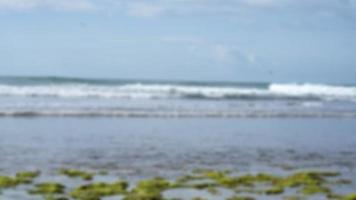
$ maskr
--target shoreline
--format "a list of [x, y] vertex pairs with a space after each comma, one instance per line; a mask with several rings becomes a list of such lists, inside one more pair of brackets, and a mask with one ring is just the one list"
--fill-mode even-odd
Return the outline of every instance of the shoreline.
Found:
[[[335, 171], [315, 170], [298, 170], [281, 175], [260, 172], [256, 173], [242, 173], [238, 171], [233, 171], [227, 170], [221, 171], [202, 169], [197, 169], [182, 175], [173, 179], [167, 179], [163, 177], [154, 177], [134, 181], [130, 181], [111, 175], [108, 171], [92, 172], [75, 169], [67, 169], [63, 168], [57, 170], [56, 175], [47, 176], [38, 171], [27, 171], [19, 172], [11, 176], [0, 175], [0, 197], [7, 200], [11, 198], [57, 200], [94, 200], [109, 199], [140, 200], [201, 199], [253, 200], [256, 199], [284, 199], [288, 200], [303, 199], [319, 199], [352, 200], [356, 199], [356, 191], [352, 190], [354, 184], [353, 181], [345, 177], [340, 173]], [[350, 187], [342, 192], [337, 188]]]

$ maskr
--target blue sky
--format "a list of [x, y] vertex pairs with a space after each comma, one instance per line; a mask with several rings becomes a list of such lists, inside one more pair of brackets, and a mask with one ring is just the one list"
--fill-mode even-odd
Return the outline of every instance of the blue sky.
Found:
[[138, 0], [0, 0], [0, 75], [25, 75], [46, 76], [44, 75], [83, 77], [185, 80], [248, 81], [302, 82], [356, 83], [356, 0], [152, 0], [148, 1]]

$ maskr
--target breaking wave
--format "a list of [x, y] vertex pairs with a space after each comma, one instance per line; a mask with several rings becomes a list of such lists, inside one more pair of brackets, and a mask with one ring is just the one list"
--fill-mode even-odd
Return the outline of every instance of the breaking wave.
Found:
[[168, 84], [143, 84], [139, 83], [135, 84], [105, 85], [89, 84], [60, 84], [26, 85], [22, 85], [0, 84], [0, 96], [8, 96], [39, 97], [72, 98], [84, 98], [129, 99], [219, 99], [305, 99], [328, 100], [335, 100], [356, 101], [356, 87], [346, 86], [319, 85], [315, 84], [269, 84], [263, 87], [243, 86], [208, 86], [190, 85]]

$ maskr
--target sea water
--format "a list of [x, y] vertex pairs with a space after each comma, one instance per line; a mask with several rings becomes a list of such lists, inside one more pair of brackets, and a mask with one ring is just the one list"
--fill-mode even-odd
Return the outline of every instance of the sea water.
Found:
[[[58, 175], [58, 168], [73, 168], [94, 171], [106, 171], [110, 174], [102, 180], [122, 178], [134, 182], [141, 179], [159, 176], [174, 179], [195, 169], [233, 170], [243, 173], [257, 173], [262, 172], [284, 175], [300, 170], [317, 170], [338, 171], [342, 173], [341, 178], [351, 179], [354, 184], [333, 188], [337, 193], [346, 194], [354, 191], [356, 179], [356, 92], [354, 86], [344, 85], [257, 83], [202, 83], [146, 81], [98, 80], [60, 78], [24, 78], [2, 77], [0, 81], [0, 174], [7, 175], [26, 170], [42, 170], [42, 177], [39, 181], [56, 181], [75, 186], [77, 183]], [[1, 198], [8, 200], [30, 198], [26, 193], [26, 189], [4, 190]]]

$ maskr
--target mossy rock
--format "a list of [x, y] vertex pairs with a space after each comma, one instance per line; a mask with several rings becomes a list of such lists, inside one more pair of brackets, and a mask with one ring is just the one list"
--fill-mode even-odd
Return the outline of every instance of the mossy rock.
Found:
[[340, 174], [336, 172], [299, 172], [278, 180], [273, 181], [273, 184], [276, 185], [283, 187], [294, 187], [305, 186], [303, 187], [309, 186], [313, 187], [315, 186], [319, 186], [323, 184], [327, 183], [326, 177], [337, 176]]
[[158, 177], [153, 179], [140, 181], [134, 189], [133, 191], [137, 191], [148, 190], [162, 191], [171, 187], [171, 183], [168, 181], [162, 178]]
[[228, 200], [254, 200], [254, 198], [246, 196], [234, 196], [232, 197], [226, 199]]
[[6, 188], [15, 187], [19, 184], [16, 178], [5, 176], [0, 176], [0, 188]]
[[199, 197], [196, 197], [192, 198], [192, 200], [208, 200], [205, 198]]
[[326, 194], [326, 195], [330, 193], [332, 191], [329, 188], [321, 185], [315, 184], [315, 185], [313, 184], [309, 184], [311, 185], [304, 186], [300, 191], [302, 194], [307, 195], [313, 195], [319, 193]]
[[59, 173], [66, 176], [73, 178], [82, 178], [84, 180], [92, 180], [92, 179], [95, 174], [93, 173], [83, 171], [74, 169], [65, 169], [63, 168], [59, 170]]
[[124, 199], [125, 200], [162, 200], [163, 198], [161, 193], [165, 190], [171, 188], [172, 184], [168, 181], [162, 178], [157, 177], [153, 179], [140, 181], [136, 186]]
[[223, 172], [217, 171], [204, 171], [206, 172], [202, 172], [203, 177], [213, 180], [222, 186], [230, 188], [234, 188], [240, 186], [246, 186], [251, 187], [255, 185], [253, 184], [264, 182], [272, 182], [276, 181], [280, 179], [279, 177], [267, 174], [261, 173], [260, 173], [256, 175], [247, 174], [242, 176], [236, 177], [234, 177], [230, 176], [230, 172], [228, 171], [221, 171]]
[[71, 194], [72, 196], [75, 195], [74, 199], [81, 200], [100, 200], [101, 198], [101, 197], [98, 193], [91, 191], [85, 191], [87, 192], [83, 192], [72, 194]]
[[199, 175], [186, 175], [182, 176], [176, 179], [178, 180], [176, 180], [177, 184], [179, 184], [186, 183], [192, 181], [206, 179], [206, 177]]
[[21, 172], [17, 173], [15, 177], [5, 176], [0, 176], [0, 188], [6, 188], [15, 187], [20, 184], [27, 184], [32, 183], [33, 179], [39, 176], [40, 174], [40, 172], [39, 171], [35, 171], [31, 172], [32, 171], [28, 171], [24, 172]]
[[46, 200], [69, 200], [69, 198], [61, 196], [47, 195], [43, 198]]
[[206, 171], [201, 173], [203, 174], [203, 175], [208, 178], [216, 180], [221, 179], [227, 177], [229, 173], [228, 173], [221, 171]]
[[84, 185], [77, 188], [73, 190], [70, 194], [73, 198], [83, 200], [93, 200], [100, 199], [100, 197], [111, 196], [121, 194], [125, 194], [128, 186], [128, 183], [125, 181], [119, 181], [111, 184], [109, 183], [96, 183]]
[[211, 189], [218, 186], [216, 183], [211, 183], [207, 182], [205, 183], [198, 183], [190, 185], [186, 185], [185, 187], [189, 187], [194, 188], [199, 190], [206, 189]]
[[65, 186], [59, 183], [54, 183], [46, 182], [48, 183], [43, 183], [35, 185], [35, 189], [29, 190], [29, 193], [32, 194], [49, 194], [47, 195], [54, 194], [62, 194], [64, 192]]
[[159, 191], [137, 191], [135, 192], [129, 193], [128, 195], [123, 198], [123, 200], [165, 200]]
[[349, 194], [343, 197], [343, 200], [356, 200], [356, 193], [352, 193], [354, 194]]
[[270, 195], [275, 195], [282, 194], [284, 192], [284, 188], [279, 186], [275, 186], [275, 187], [270, 188], [265, 191], [265, 194]]
[[273, 182], [278, 181], [282, 178], [275, 176], [271, 175], [262, 173], [260, 173], [256, 175], [246, 175], [238, 177], [236, 180], [238, 184], [239, 185], [250, 186], [255, 184], [256, 183], [269, 182]]
[[39, 171], [23, 171], [25, 172], [20, 172], [16, 174], [16, 179], [18, 182], [19, 183], [27, 184], [32, 183], [33, 180], [41, 174], [41, 172]]

